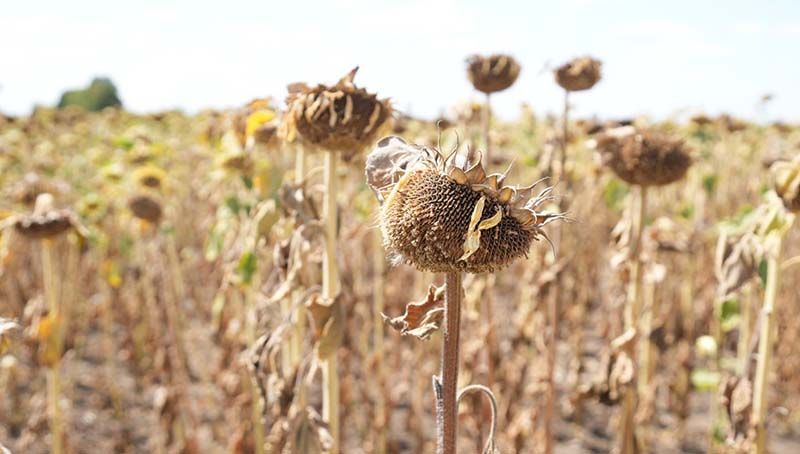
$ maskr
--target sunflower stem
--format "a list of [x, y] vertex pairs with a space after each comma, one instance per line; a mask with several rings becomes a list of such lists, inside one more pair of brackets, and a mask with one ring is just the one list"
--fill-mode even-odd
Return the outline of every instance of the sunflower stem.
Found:
[[564, 98], [562, 118], [562, 140], [561, 147], [560, 166], [558, 172], [558, 177], [557, 181], [562, 181], [566, 172], [565, 168], [567, 157], [568, 131], [569, 125], [568, 119], [569, 107], [569, 90], [565, 90], [564, 94]]
[[[637, 329], [640, 312], [640, 302], [642, 282], [642, 277], [640, 248], [647, 201], [647, 186], [639, 186], [639, 195], [638, 199], [631, 197], [631, 206], [632, 226], [630, 252], [630, 280], [624, 320], [626, 330]], [[638, 452], [635, 432], [636, 426], [635, 419], [637, 395], [636, 383], [630, 383], [625, 392], [621, 419], [622, 425], [619, 453], [624, 454], [631, 454]], [[627, 346], [627, 352], [636, 368], [637, 363], [636, 356], [636, 346], [638, 334], [637, 333]]]
[[385, 281], [384, 277], [385, 267], [385, 259], [380, 230], [375, 230], [372, 236], [373, 242], [374, 282], [373, 317], [373, 352], [375, 360], [375, 369], [378, 385], [374, 427], [376, 431], [375, 448], [375, 454], [386, 454], [386, 428], [387, 420], [385, 384], [385, 376], [383, 356], [384, 352], [384, 334], [382, 314], [384, 310], [384, 291]]
[[491, 152], [490, 127], [491, 121], [491, 97], [490, 93], [486, 93], [485, 106], [482, 118], [483, 126], [482, 124], [484, 142], [485, 146], [484, 158], [486, 163], [487, 169], [491, 164], [490, 156]]
[[[325, 216], [325, 252], [323, 260], [323, 276], [322, 295], [325, 300], [330, 301], [335, 299], [339, 291], [338, 272], [336, 260], [337, 212], [336, 193], [337, 195], [336, 175], [337, 155], [331, 151], [325, 151], [324, 166], [324, 176], [325, 194], [324, 198]], [[339, 384], [337, 356], [334, 352], [330, 357], [322, 361], [323, 399], [323, 418], [328, 424], [333, 441], [330, 454], [338, 454], [340, 443], [339, 416]]]
[[60, 364], [63, 342], [63, 329], [59, 296], [61, 286], [60, 277], [53, 260], [53, 239], [43, 239], [41, 245], [44, 291], [49, 313], [52, 322], [50, 336], [54, 336], [55, 351], [53, 353], [55, 359], [47, 374], [48, 398], [48, 411], [50, 418], [51, 434], [52, 438], [51, 449], [51, 454], [61, 454], [63, 450], [63, 431], [59, 401], [60, 397]]
[[446, 290], [445, 295], [445, 320], [443, 334], [443, 345], [440, 376], [434, 378], [434, 387], [437, 397], [437, 429], [438, 434], [437, 447], [437, 454], [457, 454], [457, 386], [459, 363], [460, 308], [462, 295], [462, 277], [460, 272], [448, 272], [445, 277]]
[[754, 387], [752, 427], [755, 432], [755, 453], [761, 454], [766, 452], [766, 429], [765, 425], [767, 410], [767, 393], [768, 377], [775, 335], [774, 318], [774, 310], [779, 288], [781, 271], [780, 267], [782, 243], [783, 237], [778, 235], [776, 251], [768, 260], [767, 280], [764, 301], [761, 312], [761, 333], [758, 353]]

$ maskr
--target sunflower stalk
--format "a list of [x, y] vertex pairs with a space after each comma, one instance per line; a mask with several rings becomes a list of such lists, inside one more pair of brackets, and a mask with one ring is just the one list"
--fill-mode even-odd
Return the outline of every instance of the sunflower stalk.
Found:
[[[625, 329], [637, 331], [640, 312], [640, 305], [642, 282], [642, 267], [640, 249], [647, 202], [647, 186], [639, 186], [639, 198], [631, 197], [631, 215], [633, 220], [632, 225], [630, 252], [630, 271], [628, 292], [624, 320]], [[622, 429], [620, 437], [620, 454], [633, 454], [638, 452], [637, 448], [635, 414], [637, 405], [637, 390], [635, 384], [631, 384], [625, 390], [622, 413]], [[628, 345], [627, 352], [634, 365], [636, 365], [636, 334], [634, 338]]]
[[755, 433], [755, 453], [760, 454], [766, 453], [766, 433], [767, 397], [768, 376], [775, 337], [774, 312], [779, 289], [781, 272], [780, 267], [783, 236], [778, 234], [774, 253], [770, 255], [767, 261], [767, 279], [764, 300], [760, 316], [761, 332], [755, 376], [754, 389], [752, 426]]
[[53, 336], [55, 348], [53, 354], [55, 359], [47, 373], [48, 399], [48, 409], [52, 439], [51, 448], [51, 454], [61, 454], [63, 450], [63, 431], [60, 407], [60, 361], [63, 344], [63, 327], [61, 317], [62, 313], [59, 295], [61, 287], [60, 275], [53, 259], [54, 244], [52, 239], [43, 239], [41, 243], [41, 252], [43, 275], [43, 285], [50, 318], [53, 322], [49, 336]]
[[[323, 274], [322, 297], [329, 301], [333, 301], [339, 292], [338, 270], [336, 260], [337, 212], [336, 196], [337, 192], [336, 178], [337, 156], [333, 151], [325, 151], [324, 166], [324, 179], [325, 193], [324, 197], [325, 217], [325, 251], [323, 259]], [[333, 442], [330, 454], [339, 454], [340, 433], [339, 418], [339, 384], [337, 355], [334, 353], [322, 362], [323, 398], [323, 419], [328, 423]]]
[[379, 230], [372, 233], [373, 245], [374, 283], [373, 314], [373, 352], [375, 360], [375, 370], [379, 387], [377, 394], [375, 421], [375, 454], [386, 454], [387, 397], [386, 397], [384, 361], [384, 324], [382, 315], [384, 311], [385, 267], [385, 259], [382, 244], [382, 239]]
[[460, 309], [463, 290], [462, 285], [462, 277], [460, 272], [448, 272], [445, 276], [445, 305], [443, 339], [440, 376], [433, 379], [436, 398], [437, 430], [437, 454], [457, 454], [457, 387], [460, 347]]

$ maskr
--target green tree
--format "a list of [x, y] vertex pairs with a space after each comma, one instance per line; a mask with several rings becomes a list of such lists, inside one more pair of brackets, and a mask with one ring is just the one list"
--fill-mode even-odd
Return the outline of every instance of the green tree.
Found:
[[110, 78], [100, 77], [93, 79], [88, 88], [77, 90], [69, 90], [63, 93], [58, 104], [58, 108], [63, 108], [67, 106], [78, 106], [83, 108], [88, 111], [98, 111], [108, 107], [121, 107], [122, 103], [118, 96], [117, 90]]

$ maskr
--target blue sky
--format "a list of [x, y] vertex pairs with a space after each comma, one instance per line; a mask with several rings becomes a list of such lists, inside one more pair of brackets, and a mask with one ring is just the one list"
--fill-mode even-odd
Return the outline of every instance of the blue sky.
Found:
[[[510, 118], [517, 114], [521, 101], [529, 102], [537, 112], [558, 111], [562, 95], [547, 69], [577, 55], [590, 54], [604, 60], [604, 79], [596, 88], [572, 97], [578, 114], [617, 117], [646, 114], [661, 118], [684, 112], [730, 112], [758, 120], [779, 119], [800, 122], [800, 2], [775, 0], [769, 2], [678, 0], [667, 2], [612, 0], [518, 1], [467, 1], [445, 0], [246, 1], [204, 2], [139, 0], [135, 1], [9, 1], [0, 7], [0, 111], [27, 114], [35, 103], [54, 104], [64, 89], [83, 86], [95, 75], [107, 75], [115, 81], [128, 108], [138, 112], [177, 107], [191, 112], [201, 108], [235, 106], [257, 96], [274, 95], [283, 99], [286, 84], [293, 81], [332, 82], [356, 64], [362, 66], [355, 82], [392, 99], [400, 110], [431, 118], [451, 105], [475, 96], [464, 74], [464, 59], [471, 53], [505, 52], [516, 56], [524, 68], [516, 85], [492, 98], [499, 115]], [[758, 109], [758, 99], [767, 92], [776, 97], [765, 109]]]

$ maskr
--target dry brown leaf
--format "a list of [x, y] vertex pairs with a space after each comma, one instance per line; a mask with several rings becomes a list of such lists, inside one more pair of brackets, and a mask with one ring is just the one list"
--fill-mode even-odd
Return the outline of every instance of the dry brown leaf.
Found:
[[445, 286], [437, 287], [431, 284], [425, 301], [419, 302], [412, 302], [406, 305], [406, 309], [403, 315], [393, 318], [381, 314], [385, 323], [403, 335], [411, 335], [424, 340], [429, 338], [432, 333], [439, 329], [444, 316], [444, 304]]
[[332, 300], [327, 300], [318, 294], [314, 294], [305, 305], [311, 316], [314, 328], [315, 338], [315, 348], [318, 358], [323, 360], [333, 355], [341, 344], [344, 336], [344, 314], [341, 299], [341, 294]]

